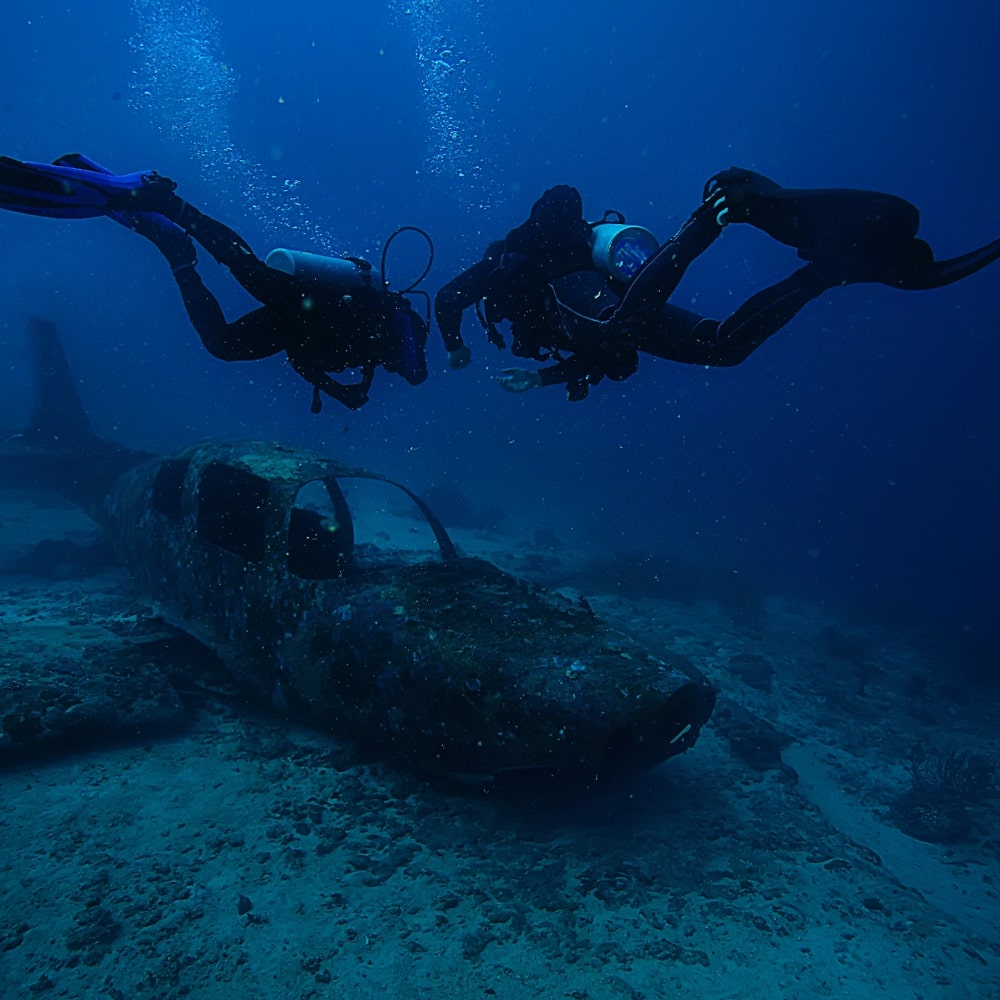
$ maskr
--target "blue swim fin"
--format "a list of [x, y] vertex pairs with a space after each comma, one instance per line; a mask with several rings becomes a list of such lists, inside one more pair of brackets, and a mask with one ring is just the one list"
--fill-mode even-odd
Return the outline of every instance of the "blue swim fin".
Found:
[[174, 190], [174, 182], [151, 171], [141, 171], [123, 175], [111, 174], [79, 154], [71, 154], [52, 164], [28, 162], [0, 156], [0, 208], [27, 214], [59, 218], [90, 218], [116, 211], [132, 211], [155, 210], [157, 201]]
[[[104, 212], [108, 217], [119, 224], [146, 237], [159, 246], [163, 243], [174, 245], [189, 239], [185, 230], [162, 214], [154, 211], [126, 211], [117, 209]], [[63, 166], [87, 171], [108, 177], [114, 176], [110, 170], [80, 153], [72, 153], [61, 157], [54, 162], [54, 166]], [[170, 186], [169, 191], [173, 190], [174, 182], [168, 182]], [[157, 175], [161, 184], [167, 180]]]

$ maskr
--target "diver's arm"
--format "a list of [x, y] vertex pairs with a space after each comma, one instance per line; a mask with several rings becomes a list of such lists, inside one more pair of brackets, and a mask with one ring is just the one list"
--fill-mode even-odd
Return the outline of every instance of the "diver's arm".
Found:
[[362, 379], [357, 383], [346, 385], [335, 380], [323, 370], [297, 361], [293, 355], [289, 354], [288, 359], [295, 371], [313, 386], [314, 391], [311, 409], [313, 413], [319, 413], [321, 409], [320, 393], [326, 394], [350, 410], [356, 410], [369, 401], [368, 393], [374, 377], [375, 365], [363, 365], [362, 370]]
[[435, 296], [434, 306], [435, 318], [446, 349], [450, 354], [461, 349], [464, 345], [461, 334], [461, 327], [464, 310], [474, 305], [484, 297], [487, 291], [489, 275], [496, 269], [503, 243], [492, 244], [483, 259], [448, 282]]
[[690, 264], [714, 242], [725, 224], [724, 201], [717, 198], [705, 202], [690, 216], [681, 229], [672, 239], [663, 244], [638, 272], [628, 286], [616, 308], [606, 319], [612, 323], [624, 323], [640, 314], [655, 313], [673, 294]]
[[[358, 383], [347, 385], [338, 382], [324, 372], [321, 379], [313, 382], [314, 389], [329, 396], [348, 409], [353, 411], [359, 409], [369, 401], [368, 391], [371, 383], [370, 377]], [[314, 397], [314, 412], [320, 412], [315, 405], [315, 395]]]
[[568, 383], [598, 377], [593, 363], [585, 363], [579, 356], [573, 355], [554, 364], [540, 369], [536, 373], [540, 380], [539, 385], [543, 387]]
[[552, 365], [536, 370], [513, 368], [503, 370], [497, 381], [504, 390], [511, 393], [522, 393], [531, 389], [554, 385], [566, 384], [569, 399], [575, 401], [585, 398], [590, 384], [595, 384], [601, 379], [601, 375], [593, 370], [593, 364], [585, 364], [579, 357], [573, 356]]
[[502, 387], [511, 392], [522, 392], [532, 388], [560, 384], [566, 384], [568, 400], [577, 401], [586, 398], [590, 386], [598, 384], [605, 378], [615, 381], [624, 381], [638, 370], [639, 358], [637, 345], [626, 339], [605, 341], [586, 351], [582, 351], [560, 360], [555, 364], [532, 372], [522, 369], [507, 369], [499, 380]]

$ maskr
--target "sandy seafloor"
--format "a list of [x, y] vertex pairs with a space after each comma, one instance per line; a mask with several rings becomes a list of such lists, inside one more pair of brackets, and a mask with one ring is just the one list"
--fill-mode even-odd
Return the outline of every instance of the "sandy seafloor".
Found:
[[[695, 748], [626, 786], [578, 801], [515, 803], [433, 782], [358, 757], [350, 748], [230, 695], [196, 700], [182, 731], [3, 764], [0, 774], [0, 989], [4, 998], [265, 997], [729, 998], [800, 997], [997, 998], [1000, 994], [1000, 805], [990, 796], [969, 806], [970, 828], [960, 843], [945, 847], [914, 840], [892, 825], [889, 804], [909, 786], [905, 760], [913, 744], [999, 755], [997, 703], [982, 695], [964, 702], [937, 682], [949, 669], [893, 635], [833, 620], [820, 608], [775, 597], [744, 610], [712, 603], [612, 596], [586, 590], [597, 613], [665, 658], [682, 653], [720, 688], [719, 707]], [[72, 663], [83, 637], [127, 627], [149, 610], [116, 567], [75, 574], [57, 569], [48, 576], [0, 575], [0, 665], [56, 656]], [[51, 495], [8, 492], [0, 495], [0, 567], [44, 537], [89, 539], [92, 529], [81, 513]], [[460, 548], [553, 584], [574, 579], [574, 551], [541, 551], [528, 539], [454, 533]], [[847, 635], [854, 662], [830, 637]], [[912, 677], [932, 677], [924, 691]]]

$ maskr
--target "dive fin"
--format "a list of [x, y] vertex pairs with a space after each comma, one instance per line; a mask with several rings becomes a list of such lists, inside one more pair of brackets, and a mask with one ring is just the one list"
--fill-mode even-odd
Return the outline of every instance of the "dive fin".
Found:
[[88, 218], [103, 215], [114, 210], [155, 210], [157, 200], [174, 190], [175, 183], [151, 171], [143, 171], [122, 175], [112, 174], [80, 154], [69, 154], [53, 164], [26, 162], [7, 157], [0, 157], [0, 208], [32, 215], [60, 218]]
[[113, 171], [103, 166], [81, 153], [70, 153], [62, 156], [53, 161], [53, 166], [64, 166], [88, 171], [105, 175], [113, 175]]
[[800, 189], [784, 188], [765, 176], [745, 168], [733, 167], [711, 178], [705, 188], [705, 198], [725, 206], [726, 222], [746, 222], [779, 242], [798, 250], [800, 257], [809, 261], [860, 255], [870, 259], [884, 248], [891, 248], [916, 236], [920, 221], [918, 208], [896, 195], [857, 189]]
[[927, 290], [946, 286], [972, 275], [1000, 258], [1000, 238], [978, 249], [957, 257], [946, 260], [934, 262], [890, 282], [895, 287], [910, 290]]
[[[190, 244], [186, 230], [159, 212], [113, 210], [105, 213], [112, 221], [145, 237], [169, 255], [171, 248], [179, 250], [178, 259], [186, 256], [184, 252]], [[81, 153], [73, 153], [62, 156], [54, 162], [58, 166], [66, 166], [107, 176], [113, 176], [110, 170]], [[190, 258], [194, 259], [193, 245], [190, 250]]]

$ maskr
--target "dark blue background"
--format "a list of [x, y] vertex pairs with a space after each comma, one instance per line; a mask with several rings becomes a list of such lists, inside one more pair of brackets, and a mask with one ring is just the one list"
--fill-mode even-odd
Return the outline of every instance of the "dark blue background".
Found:
[[[591, 218], [613, 206], [667, 238], [696, 204], [705, 178], [730, 164], [747, 165], [791, 186], [857, 186], [897, 192], [922, 208], [924, 236], [946, 257], [1000, 236], [996, 99], [1000, 89], [1000, 14], [994, 4], [897, 2], [663, 4], [511, 0], [506, 4], [403, 3], [259, 5], [220, 0], [206, 4], [219, 26], [218, 46], [208, 50], [237, 80], [235, 96], [217, 107], [199, 98], [196, 83], [221, 72], [210, 60], [181, 73], [197, 129], [171, 130], [129, 41], [139, 25], [129, 0], [8, 0], [0, 52], [0, 151], [43, 160], [77, 148], [121, 171], [152, 167], [179, 180], [184, 196], [234, 223], [255, 246], [315, 244], [376, 258], [385, 235], [401, 223], [424, 226], [438, 245], [431, 292], [524, 216], [542, 189], [559, 181], [578, 185]], [[320, 447], [348, 461], [387, 471], [421, 488], [454, 481], [481, 503], [499, 503], [526, 537], [541, 525], [584, 548], [682, 554], [706, 569], [936, 634], [959, 657], [995, 648], [998, 458], [995, 380], [999, 266], [951, 288], [923, 294], [857, 285], [825, 295], [738, 369], [705, 371], [648, 359], [629, 383], [601, 385], [584, 404], [570, 405], [558, 390], [508, 397], [491, 380], [512, 359], [493, 351], [470, 319], [474, 367], [449, 373], [436, 335], [430, 343], [431, 380], [418, 390], [380, 372], [370, 404], [355, 416], [328, 405], [320, 418], [308, 414], [309, 391], [280, 361], [228, 366], [210, 359], [189, 327], [166, 269], [153, 248], [107, 221], [61, 222], [0, 216], [0, 424], [14, 425], [27, 402], [22, 334], [24, 317], [41, 311], [57, 319], [99, 431], [136, 445], [167, 447], [204, 435], [269, 437]], [[795, 265], [794, 253], [749, 230], [733, 228], [692, 270], [674, 301], [720, 316]], [[455, 70], [427, 100], [429, 70], [415, 58], [418, 44], [434, 51], [433, 31], [445, 33]], [[307, 224], [296, 233], [273, 211], [285, 180], [294, 180]], [[428, 169], [442, 107], [456, 119], [446, 170]], [[205, 272], [232, 314], [249, 304], [226, 276], [206, 265]], [[422, 264], [417, 240], [392, 257], [398, 285]], [[163, 3], [145, 10], [179, 11], [183, 23], [201, 24], [193, 4]], [[158, 59], [183, 61], [191, 46], [160, 41]], [[220, 142], [243, 165], [229, 171], [218, 163]]]

